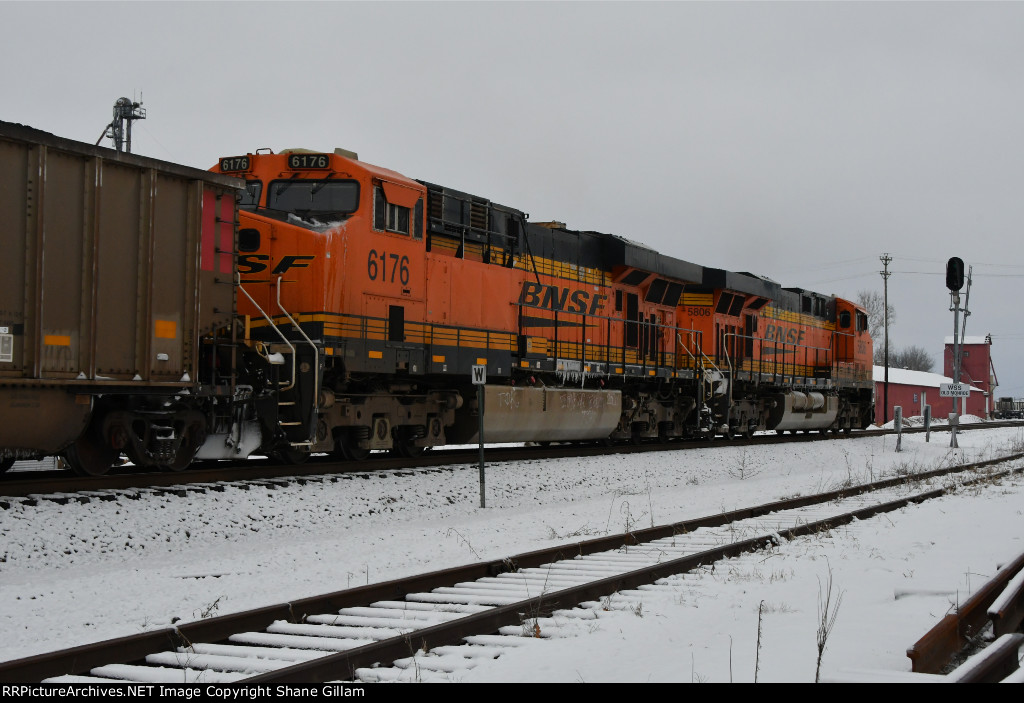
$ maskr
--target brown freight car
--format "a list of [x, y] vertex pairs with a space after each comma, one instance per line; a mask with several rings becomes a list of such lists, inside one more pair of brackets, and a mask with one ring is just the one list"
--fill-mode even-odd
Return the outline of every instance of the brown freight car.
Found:
[[185, 468], [207, 435], [203, 409], [234, 392], [230, 375], [221, 381], [199, 366], [211, 357], [207, 342], [220, 330], [230, 329], [235, 303], [236, 193], [242, 182], [230, 177], [64, 139], [20, 125], [0, 122], [0, 455], [0, 470], [8, 469], [15, 459], [63, 454], [75, 470], [86, 474], [103, 473], [123, 450], [137, 465]]

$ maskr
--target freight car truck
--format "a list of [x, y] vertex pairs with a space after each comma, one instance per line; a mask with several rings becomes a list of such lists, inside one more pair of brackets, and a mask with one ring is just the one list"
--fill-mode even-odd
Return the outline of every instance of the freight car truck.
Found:
[[65, 139], [20, 125], [0, 122], [0, 429], [0, 470], [6, 470], [17, 459], [63, 454], [72, 468], [83, 474], [104, 473], [122, 452], [142, 467], [185, 468], [212, 429], [218, 403], [228, 410], [237, 391], [233, 374], [218, 375], [217, 337], [230, 349], [235, 293], [236, 196], [241, 180]]

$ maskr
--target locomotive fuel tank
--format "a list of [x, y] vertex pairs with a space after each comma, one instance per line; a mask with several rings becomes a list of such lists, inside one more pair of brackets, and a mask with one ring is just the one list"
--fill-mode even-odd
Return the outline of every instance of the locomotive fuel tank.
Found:
[[[619, 423], [622, 407], [622, 395], [620, 391], [540, 387], [519, 387], [507, 385], [486, 385], [484, 396], [484, 440], [489, 443], [500, 442], [594, 440], [608, 437]], [[471, 396], [457, 417], [455, 425], [448, 432], [449, 442], [459, 444], [478, 442], [478, 410], [476, 396]]]
[[832, 426], [839, 412], [839, 398], [814, 391], [804, 392], [792, 390], [773, 396], [774, 405], [770, 410], [766, 425], [767, 429], [781, 430], [802, 430], [823, 429]]

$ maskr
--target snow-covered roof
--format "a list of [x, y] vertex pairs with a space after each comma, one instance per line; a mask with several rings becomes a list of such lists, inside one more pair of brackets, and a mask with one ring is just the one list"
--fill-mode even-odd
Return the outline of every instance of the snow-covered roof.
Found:
[[[938, 388], [943, 383], [953, 383], [953, 379], [944, 375], [926, 372], [889, 367], [888, 382], [892, 384], [909, 385]], [[885, 366], [875, 365], [873, 369], [873, 379], [876, 383], [885, 382]], [[972, 391], [983, 392], [980, 388], [970, 386]]]
[[[964, 336], [960, 341], [966, 345], [986, 345], [991, 344], [989, 337], [985, 336]], [[944, 339], [944, 344], [949, 345], [955, 344], [953, 336], [946, 336]]]

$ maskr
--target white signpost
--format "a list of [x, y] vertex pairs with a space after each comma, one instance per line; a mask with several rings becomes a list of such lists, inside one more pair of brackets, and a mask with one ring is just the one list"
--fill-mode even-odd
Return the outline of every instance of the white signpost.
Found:
[[486, 507], [485, 496], [484, 442], [484, 387], [486, 380], [486, 365], [473, 365], [471, 376], [472, 383], [477, 386], [479, 426], [478, 424], [479, 457], [480, 504], [482, 509]]

